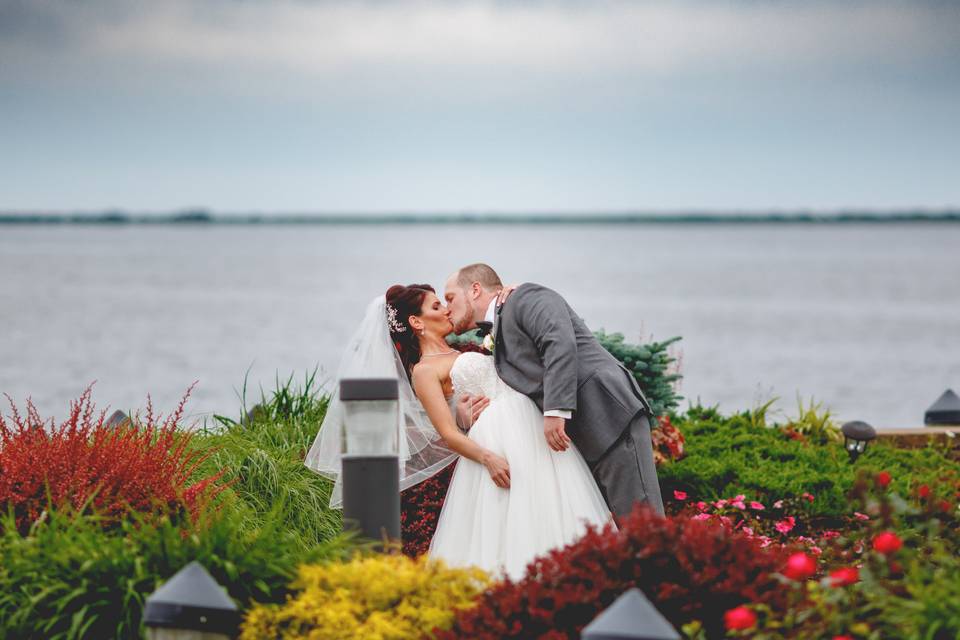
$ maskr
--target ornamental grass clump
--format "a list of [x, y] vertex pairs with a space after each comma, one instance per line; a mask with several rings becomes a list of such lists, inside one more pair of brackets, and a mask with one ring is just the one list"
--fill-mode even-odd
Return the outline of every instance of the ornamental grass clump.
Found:
[[295, 384], [292, 377], [277, 381], [276, 388], [268, 395], [261, 392], [261, 401], [250, 411], [242, 410], [238, 420], [217, 416], [218, 426], [199, 431], [190, 446], [205, 458], [198, 470], [201, 474], [222, 473], [222, 479], [248, 509], [241, 527], [254, 530], [273, 518], [281, 518], [306, 550], [338, 535], [341, 530], [341, 511], [328, 507], [333, 483], [302, 464], [306, 454], [316, 437], [326, 412], [329, 398], [317, 386], [315, 372], [306, 374], [302, 384]]
[[441, 562], [423, 557], [414, 560], [402, 555], [379, 555], [371, 557], [358, 557], [349, 562], [301, 566], [298, 577], [291, 586], [299, 591], [282, 605], [261, 605], [249, 611], [242, 626], [241, 640], [316, 638], [344, 639], [373, 638], [388, 640], [428, 637], [436, 630], [448, 629], [458, 611], [471, 605], [487, 584], [488, 576], [479, 569], [452, 569]]
[[217, 481], [220, 473], [212, 470], [205, 475], [195, 473], [206, 456], [189, 448], [192, 434], [178, 429], [190, 388], [175, 411], [166, 418], [154, 413], [148, 396], [147, 415], [116, 427], [105, 426], [105, 410], [96, 415], [89, 386], [77, 401], [72, 401], [69, 416], [58, 426], [41, 418], [33, 404], [28, 400], [26, 416], [21, 415], [10, 397], [11, 423], [0, 414], [0, 509], [13, 513], [18, 531], [24, 534], [46, 509], [66, 506], [74, 510], [89, 510], [97, 514], [103, 526], [111, 527], [131, 513], [185, 513], [195, 518], [206, 502], [224, 488]]

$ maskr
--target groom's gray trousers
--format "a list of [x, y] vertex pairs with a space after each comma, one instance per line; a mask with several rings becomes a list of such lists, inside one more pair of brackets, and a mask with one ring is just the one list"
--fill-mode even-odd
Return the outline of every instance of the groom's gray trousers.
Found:
[[608, 450], [596, 461], [589, 465], [611, 511], [620, 518], [631, 512], [637, 501], [646, 503], [660, 514], [665, 514], [653, 457], [650, 424], [646, 413], [642, 413], [632, 420], [627, 428]]
[[653, 457], [649, 419], [649, 405], [632, 375], [601, 345], [582, 320], [556, 292], [537, 284], [525, 283], [517, 288], [497, 311], [494, 357], [498, 374], [508, 385], [531, 398], [541, 410], [571, 410], [574, 417], [566, 422], [566, 431], [589, 465], [609, 507], [618, 516], [627, 515], [637, 502], [645, 503], [662, 515], [664, 511]]

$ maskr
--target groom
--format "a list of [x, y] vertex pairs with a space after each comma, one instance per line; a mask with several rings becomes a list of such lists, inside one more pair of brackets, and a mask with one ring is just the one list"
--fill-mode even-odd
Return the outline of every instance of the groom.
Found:
[[492, 331], [494, 338], [494, 357], [497, 373], [506, 384], [531, 398], [544, 413], [544, 434], [549, 445], [554, 451], [565, 451], [573, 440], [589, 465], [611, 511], [619, 517], [628, 515], [637, 501], [646, 503], [660, 514], [664, 512], [652, 451], [648, 404], [632, 375], [602, 347], [581, 319], [559, 294], [541, 285], [526, 283], [519, 286], [501, 306], [496, 303], [503, 284], [494, 270], [486, 264], [472, 264], [457, 270], [446, 282], [444, 294], [456, 332], [461, 333], [476, 328]]

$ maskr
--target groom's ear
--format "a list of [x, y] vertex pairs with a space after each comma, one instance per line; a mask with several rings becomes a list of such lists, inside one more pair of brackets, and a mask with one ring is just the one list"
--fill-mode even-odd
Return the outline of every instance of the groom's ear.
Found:
[[479, 299], [483, 295], [484, 291], [483, 287], [481, 286], [479, 282], [475, 282], [471, 284], [471, 296], [473, 300]]

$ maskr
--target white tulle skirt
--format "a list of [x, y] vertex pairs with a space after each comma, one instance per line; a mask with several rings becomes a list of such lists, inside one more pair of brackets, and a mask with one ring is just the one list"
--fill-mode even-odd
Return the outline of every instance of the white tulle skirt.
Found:
[[498, 488], [483, 465], [465, 458], [459, 460], [448, 490], [429, 553], [453, 566], [478, 566], [499, 577], [522, 578], [528, 562], [550, 550], [573, 542], [585, 532], [587, 524], [602, 525], [610, 521], [611, 515], [586, 463], [574, 445], [564, 452], [550, 450], [543, 433], [543, 416], [534, 403], [523, 394], [510, 390], [494, 398], [469, 432], [469, 437], [482, 446], [506, 458], [510, 466], [511, 488]]

